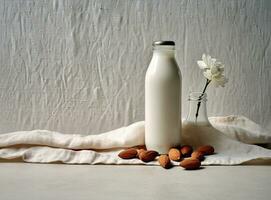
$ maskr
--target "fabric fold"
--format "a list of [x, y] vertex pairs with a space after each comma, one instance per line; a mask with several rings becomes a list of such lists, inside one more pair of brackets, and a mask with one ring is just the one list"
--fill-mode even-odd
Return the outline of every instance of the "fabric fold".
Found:
[[[57, 162], [72, 164], [139, 164], [158, 165], [157, 160], [149, 163], [144, 163], [138, 159], [124, 160], [119, 158], [117, 155], [122, 149], [137, 146], [144, 145], [144, 121], [139, 121], [128, 126], [97, 135], [88, 135], [64, 134], [52, 131], [44, 130], [22, 131], [4, 134], [0, 134], [0, 158], [5, 159], [13, 159], [20, 158], [26, 162], [48, 163]], [[195, 148], [201, 145], [209, 144], [215, 147], [216, 154], [206, 157], [202, 164], [205, 165], [235, 165], [258, 159], [267, 160], [271, 160], [271, 150], [266, 149], [256, 145], [252, 145], [252, 143], [271, 143], [271, 136], [269, 132], [250, 120], [242, 116], [232, 116], [222, 117], [213, 117], [209, 118], [214, 128], [207, 128], [200, 131], [200, 134], [192, 131], [182, 135], [182, 143], [189, 144]]]
[[0, 148], [16, 145], [38, 145], [69, 149], [101, 149], [122, 148], [141, 145], [144, 145], [144, 121], [134, 123], [129, 126], [96, 135], [86, 135], [86, 136], [74, 134], [64, 134], [57, 132], [45, 130], [21, 131], [3, 134], [0, 134]]

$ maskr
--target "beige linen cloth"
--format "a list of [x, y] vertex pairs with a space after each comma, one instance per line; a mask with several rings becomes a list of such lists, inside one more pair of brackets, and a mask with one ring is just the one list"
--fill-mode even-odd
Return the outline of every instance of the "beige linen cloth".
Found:
[[[126, 160], [120, 159], [117, 155], [122, 149], [135, 146], [144, 145], [144, 121], [140, 121], [132, 124], [128, 126], [97, 135], [87, 135], [87, 136], [71, 134], [64, 134], [56, 132], [44, 130], [21, 131], [4, 134], [0, 134], [0, 158], [5, 160], [12, 159], [20, 159], [26, 162], [45, 163], [60, 162], [70, 164], [146, 164], [141, 161], [137, 159]], [[200, 145], [209, 144], [215, 146], [216, 154], [207, 157], [202, 164], [205, 165], [235, 165], [261, 159], [267, 161], [271, 161], [271, 150], [255, 145], [251, 145], [254, 143], [271, 143], [271, 133], [265, 130], [255, 123], [248, 119], [242, 116], [227, 116], [225, 117], [214, 117], [208, 118], [215, 129], [209, 129], [203, 130], [200, 134], [191, 132], [183, 136], [183, 142], [191, 145], [195, 148]], [[149, 165], [158, 165], [157, 161], [146, 163]]]

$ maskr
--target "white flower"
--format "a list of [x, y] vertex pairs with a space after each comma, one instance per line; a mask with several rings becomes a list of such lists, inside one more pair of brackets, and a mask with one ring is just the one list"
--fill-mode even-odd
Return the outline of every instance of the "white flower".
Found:
[[215, 87], [221, 86], [224, 87], [225, 83], [228, 81], [226, 77], [224, 75], [224, 65], [220, 62], [216, 60], [218, 59], [213, 58], [209, 55], [202, 54], [202, 60], [197, 61], [199, 68], [203, 70], [203, 74], [207, 79], [211, 81], [212, 85], [213, 83]]

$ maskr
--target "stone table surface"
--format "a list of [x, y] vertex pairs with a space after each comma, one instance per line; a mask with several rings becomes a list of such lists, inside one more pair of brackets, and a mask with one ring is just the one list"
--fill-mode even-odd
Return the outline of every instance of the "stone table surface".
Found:
[[169, 170], [165, 170], [157, 166], [133, 166], [97, 165], [93, 166], [87, 165], [42, 164], [14, 163], [10, 163], [0, 162], [0, 200], [27, 200], [32, 199], [47, 200], [51, 199], [76, 200], [106, 200], [121, 199], [125, 200], [136, 199], [147, 200], [151, 199], [158, 200], [172, 199], [185, 200], [195, 200], [200, 199], [207, 200], [231, 200], [235, 199], [242, 200], [267, 200], [271, 199], [271, 166], [247, 165], [249, 166], [207, 166], [200, 170], [194, 171], [186, 171], [179, 167], [175, 167]]

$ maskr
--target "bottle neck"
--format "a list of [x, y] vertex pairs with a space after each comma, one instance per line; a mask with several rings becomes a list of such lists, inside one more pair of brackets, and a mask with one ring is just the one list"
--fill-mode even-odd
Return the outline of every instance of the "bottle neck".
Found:
[[195, 92], [191, 92], [189, 96], [189, 112], [186, 121], [193, 123], [202, 124], [209, 124], [209, 120], [208, 119], [206, 105], [207, 97], [206, 93]]
[[175, 58], [175, 47], [173, 46], [154, 46], [153, 49], [153, 56], [162, 56]]

